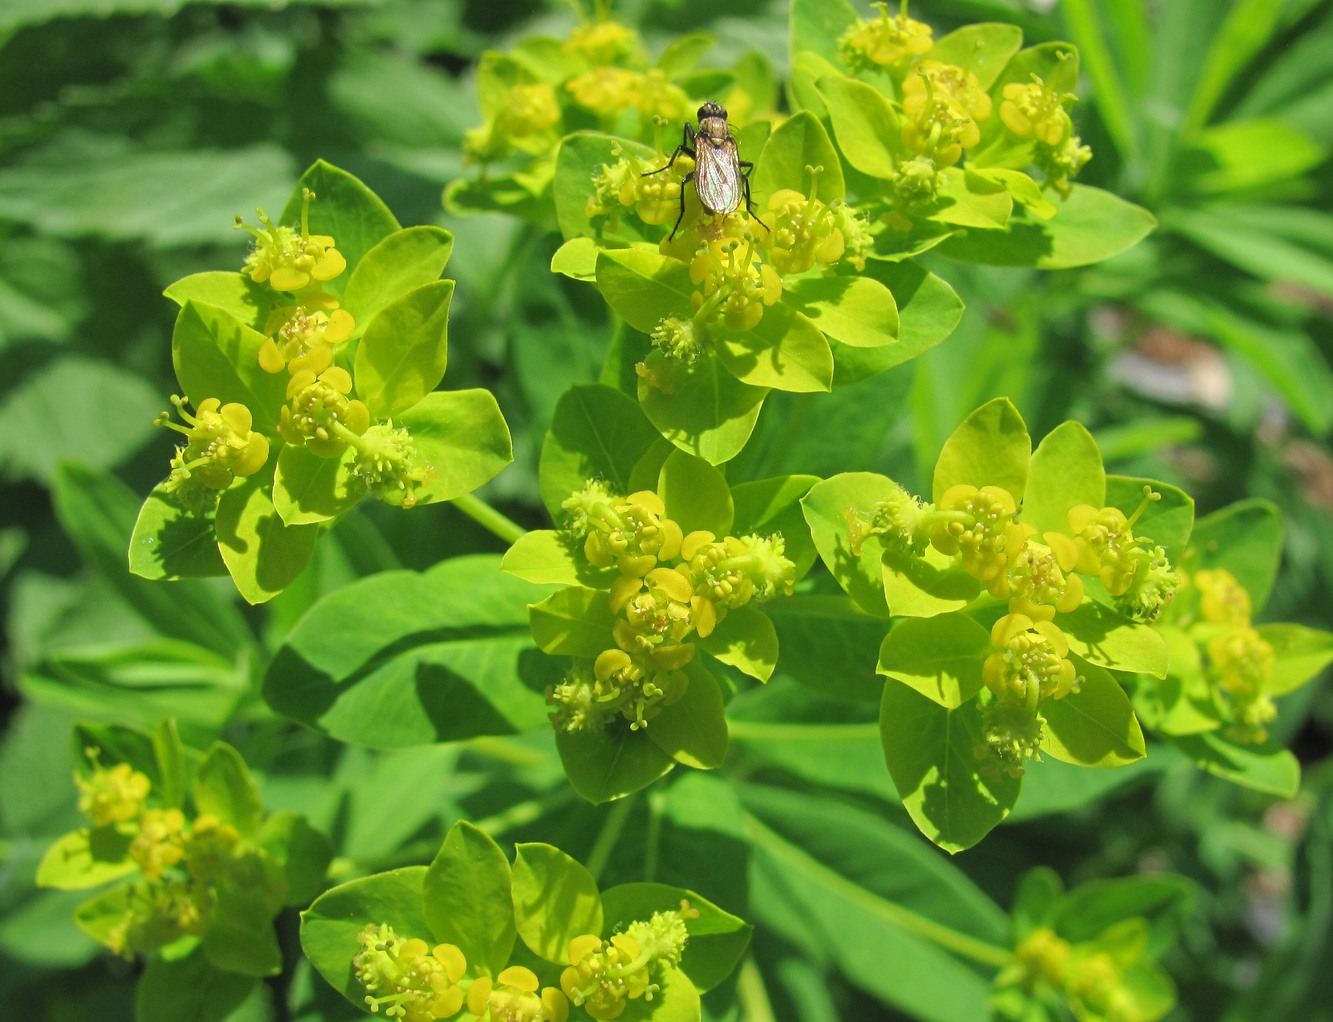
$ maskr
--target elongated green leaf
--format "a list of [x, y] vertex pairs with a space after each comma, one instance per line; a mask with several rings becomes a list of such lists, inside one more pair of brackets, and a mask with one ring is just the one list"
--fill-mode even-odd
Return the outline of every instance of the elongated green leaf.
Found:
[[583, 866], [567, 854], [548, 844], [525, 843], [517, 845], [513, 871], [513, 914], [517, 921], [518, 934], [531, 951], [548, 961], [564, 964], [568, 962], [570, 940], [584, 934], [601, 936], [603, 928], [602, 902], [595, 879]]
[[98, 571], [133, 608], [161, 634], [196, 643], [230, 659], [253, 640], [249, 628], [233, 604], [219, 596], [218, 592], [200, 580], [186, 580], [165, 585], [133, 577], [126, 569], [125, 547], [133, 526], [137, 499], [134, 493], [109, 474], [70, 464], [62, 465], [54, 490], [55, 510], [61, 525], [86, 561]]
[[467, 959], [470, 973], [497, 974], [507, 963], [515, 941], [513, 878], [509, 861], [493, 839], [467, 821], [461, 821], [451, 828], [422, 880], [422, 907], [430, 933], [436, 940], [457, 945]]
[[373, 747], [390, 748], [528, 730], [546, 722], [543, 685], [554, 682], [558, 667], [546, 660], [539, 665], [551, 674], [534, 677], [527, 604], [548, 591], [500, 573], [498, 557], [479, 556], [449, 559], [427, 573], [384, 572], [341, 589], [317, 602], [280, 646], [264, 679], [264, 697], [272, 708], [339, 739]]
[[[790, 905], [813, 939], [857, 985], [914, 1017], [937, 1022], [985, 1016], [989, 985], [981, 976], [940, 948], [952, 938], [999, 961], [999, 937], [973, 936], [996, 930], [995, 910], [977, 912], [967, 930], [935, 921], [950, 882], [943, 870], [933, 869], [865, 817], [845, 808], [803, 800], [810, 810], [805, 823], [792, 819], [790, 808], [766, 792], [763, 801], [754, 800], [757, 817], [747, 824], [755, 852], [755, 903], [761, 923], [782, 932], [788, 928], [776, 905]], [[911, 883], [895, 883], [893, 874], [925, 885], [920, 890], [935, 895], [932, 916], [921, 913], [924, 906], [910, 893]], [[950, 891], [948, 916], [958, 917], [961, 899]], [[920, 934], [927, 928], [939, 943]], [[900, 897], [913, 907], [904, 909]]]
[[1197, 127], [1206, 123], [1214, 108], [1227, 89], [1250, 61], [1261, 52], [1279, 25], [1284, 10], [1283, 6], [1260, 0], [1241, 0], [1233, 6], [1209, 49], [1187, 110], [1187, 125]]
[[1140, 138], [1135, 130], [1136, 121], [1117, 65], [1111, 54], [1091, 0], [1067, 0], [1062, 11], [1074, 42], [1078, 47], [1083, 66], [1093, 84], [1093, 95], [1108, 131], [1122, 157], [1128, 161], [1137, 156]]
[[1169, 740], [1201, 769], [1237, 784], [1284, 798], [1292, 797], [1300, 785], [1300, 763], [1291, 752], [1270, 742], [1254, 745], [1241, 745], [1231, 742], [1216, 732], [1184, 736], [1171, 736]]

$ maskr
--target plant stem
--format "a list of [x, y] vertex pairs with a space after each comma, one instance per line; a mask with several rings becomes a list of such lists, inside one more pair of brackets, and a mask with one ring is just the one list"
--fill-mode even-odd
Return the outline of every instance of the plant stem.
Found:
[[465, 494], [450, 501], [457, 509], [499, 538], [509, 543], [513, 543], [526, 534], [527, 530], [472, 494]]
[[605, 867], [633, 808], [635, 798], [622, 798], [613, 803], [584, 864], [594, 879], [598, 879]]
[[752, 955], [747, 955], [740, 967], [736, 991], [741, 1008], [742, 1017], [748, 1022], [777, 1022], [763, 980], [762, 975]]
[[1011, 953], [1006, 949], [969, 936], [929, 919], [866, 890], [815, 859], [761, 823], [755, 817], [746, 815], [745, 824], [756, 844], [762, 843], [763, 850], [776, 857], [784, 859], [804, 872], [817, 877], [821, 883], [862, 906], [865, 910], [900, 929], [930, 941], [955, 954], [998, 969], [1011, 961]]

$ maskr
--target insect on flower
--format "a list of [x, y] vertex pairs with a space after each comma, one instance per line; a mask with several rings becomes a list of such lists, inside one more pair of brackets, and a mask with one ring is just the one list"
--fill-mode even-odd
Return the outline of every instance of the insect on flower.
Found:
[[751, 200], [749, 175], [754, 163], [739, 159], [737, 142], [731, 133], [725, 107], [711, 101], [703, 104], [697, 112], [698, 130], [687, 123], [683, 125], [683, 139], [665, 166], [656, 171], [646, 172], [643, 176], [658, 174], [669, 169], [683, 152], [695, 161], [695, 167], [682, 181], [679, 216], [668, 240], [672, 240], [682, 221], [685, 209], [685, 184], [693, 181], [701, 204], [710, 213], [726, 215], [738, 209], [743, 198], [746, 210], [766, 230], [770, 230], [755, 213]]

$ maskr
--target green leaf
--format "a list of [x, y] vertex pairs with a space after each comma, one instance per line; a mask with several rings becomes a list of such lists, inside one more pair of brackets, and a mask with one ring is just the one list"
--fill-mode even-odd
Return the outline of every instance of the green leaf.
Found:
[[356, 392], [368, 405], [373, 419], [393, 418], [416, 405], [441, 382], [446, 368], [449, 306], [454, 292], [454, 281], [438, 280], [418, 287], [388, 302], [366, 327], [356, 351], [354, 373]]
[[1144, 673], [1160, 679], [1166, 676], [1168, 661], [1166, 644], [1159, 633], [1151, 627], [1121, 617], [1107, 607], [1085, 600], [1080, 606], [1059, 616], [1059, 627], [1064, 631], [1071, 650], [1092, 664], [1112, 670]]
[[1095, 880], [1083, 883], [1062, 897], [1047, 923], [1066, 940], [1079, 943], [1096, 941], [1113, 927], [1128, 920], [1135, 920], [1166, 931], [1170, 942], [1174, 943], [1179, 927], [1187, 922], [1195, 908], [1195, 887], [1186, 877], [1168, 874], [1159, 874]]
[[654, 349], [644, 361], [646, 375], [639, 377], [638, 396], [642, 409], [657, 430], [676, 447], [716, 465], [729, 460], [742, 450], [751, 434], [768, 389], [748, 385], [738, 380], [714, 359], [701, 359], [693, 366], [668, 362]]
[[981, 670], [983, 662], [992, 650], [990, 636], [984, 628], [965, 615], [952, 613], [929, 618], [911, 619], [897, 623], [885, 638], [880, 650], [877, 671], [907, 685], [946, 708], [955, 708], [974, 697], [983, 687]]
[[[1295, 126], [1284, 121], [1257, 118], [1251, 120], [1231, 121], [1207, 127], [1194, 138], [1192, 150], [1180, 159], [1182, 176], [1189, 173], [1185, 185], [1196, 194], [1220, 196], [1228, 192], [1237, 192], [1294, 178], [1319, 165], [1326, 157], [1326, 151]], [[1254, 159], [1255, 153], [1263, 153], [1263, 159]]]
[[[1110, 136], [1124, 161], [1133, 162], [1137, 156], [1142, 125], [1140, 119], [1136, 117], [1116, 60], [1107, 42], [1106, 34], [1094, 4], [1086, 0], [1070, 0], [1063, 12], [1087, 74], [1093, 85], [1099, 112]], [[1064, 88], [1048, 80], [1047, 85], [1054, 90]], [[1077, 57], [1072, 77], [1077, 78]]]
[[520, 843], [516, 847], [513, 875], [512, 913], [517, 922], [518, 934], [534, 953], [548, 961], [564, 965], [569, 963], [569, 942], [576, 937], [585, 934], [601, 936], [603, 931], [603, 908], [596, 881], [586, 868], [564, 852], [548, 844], [536, 843]]
[[364, 483], [349, 471], [355, 459], [355, 450], [348, 446], [339, 457], [320, 457], [303, 445], [287, 444], [279, 451], [272, 494], [274, 506], [284, 524], [290, 526], [317, 524], [338, 517], [356, 505], [367, 493]]
[[937, 196], [926, 216], [928, 220], [950, 225], [998, 231], [1010, 223], [1013, 207], [1013, 198], [1004, 184], [990, 176], [965, 168], [951, 167], [944, 170]]
[[172, 336], [172, 359], [177, 378], [186, 395], [195, 406], [207, 398], [215, 398], [224, 404], [235, 402], [244, 404], [253, 415], [254, 429], [271, 437], [275, 436], [280, 409], [286, 400], [287, 376], [268, 373], [259, 366], [259, 350], [267, 341], [266, 336], [247, 326], [226, 311], [190, 300], [185, 303], [178, 314]]
[[590, 203], [599, 204], [596, 182], [604, 167], [616, 165], [624, 155], [640, 163], [644, 171], [656, 168], [657, 153], [649, 146], [613, 136], [591, 132], [576, 132], [562, 139], [556, 158], [553, 194], [556, 218], [560, 230], [567, 242], [576, 239], [597, 239], [597, 243], [621, 244], [655, 240], [662, 230], [658, 225], [645, 225], [630, 207], [618, 207], [608, 216], [589, 216]]
[[308, 906], [326, 887], [326, 874], [334, 853], [333, 845], [325, 835], [312, 827], [304, 817], [292, 811], [280, 811], [267, 816], [256, 841], [272, 861], [281, 869], [286, 891], [284, 905], [294, 907]]
[[898, 342], [899, 329], [898, 309], [891, 291], [879, 281], [869, 277], [812, 277], [799, 279], [784, 287], [783, 303], [794, 307], [816, 327], [831, 338], [848, 347], [876, 348]]
[[1069, 197], [1061, 202], [1054, 217], [1042, 219], [1025, 212], [1015, 216], [1004, 232], [975, 230], [955, 235], [941, 242], [938, 249], [948, 256], [967, 261], [1000, 266], [1027, 266], [1045, 269], [1060, 269], [1088, 265], [1106, 260], [1134, 246], [1156, 228], [1156, 220], [1148, 211], [1110, 193], [1090, 186], [1073, 184]]
[[1185, 736], [1168, 736], [1171, 743], [1192, 759], [1199, 768], [1211, 774], [1252, 789], [1285, 798], [1293, 798], [1300, 785], [1300, 763], [1291, 752], [1270, 742], [1251, 745], [1238, 745], [1215, 731]]
[[1041, 745], [1043, 751], [1063, 762], [1093, 767], [1113, 767], [1132, 762], [1146, 755], [1143, 735], [1127, 694], [1108, 672], [1091, 664], [1078, 663], [1082, 687], [1062, 698], [1043, 702], [1041, 711], [1047, 722]]
[[252, 604], [264, 603], [277, 595], [298, 577], [309, 562], [319, 530], [317, 525], [285, 525], [275, 509], [270, 490], [272, 478], [262, 472], [236, 481], [220, 498], [214, 527], [223, 560], [241, 596]]
[[275, 863], [255, 851], [231, 859], [229, 871], [216, 883], [212, 918], [202, 940], [202, 946], [210, 964], [226, 972], [256, 977], [272, 976], [281, 971], [283, 960], [272, 922], [281, 906], [282, 873]]
[[392, 748], [530, 730], [545, 723], [547, 710], [541, 690], [548, 679], [530, 676], [534, 669], [527, 603], [544, 591], [500, 572], [497, 556], [449, 558], [427, 573], [384, 572], [346, 586], [316, 602], [286, 638], [266, 672], [262, 694], [273, 709], [341, 740], [369, 747]]
[[616, 568], [599, 569], [590, 565], [583, 552], [583, 543], [566, 531], [534, 530], [523, 534], [504, 555], [500, 570], [532, 583], [587, 587], [593, 589], [606, 588], [619, 573]]
[[353, 316], [359, 328], [364, 328], [391, 302], [410, 291], [438, 280], [450, 257], [454, 239], [450, 232], [435, 226], [414, 226], [394, 232], [376, 243], [353, 268], [340, 306]]
[[227, 573], [217, 546], [211, 514], [197, 515], [178, 506], [163, 484], [154, 487], [141, 508], [130, 539], [129, 572], [143, 578], [160, 581], [217, 576]]
[[1183, 735], [1215, 730], [1222, 726], [1224, 717], [1219, 694], [1206, 676], [1198, 644], [1182, 629], [1160, 624], [1158, 629], [1167, 647], [1169, 668], [1166, 678], [1159, 680], [1141, 678], [1135, 687], [1133, 697], [1137, 714], [1150, 729], [1166, 734]]
[[137, 828], [109, 825], [93, 829], [85, 828], [62, 835], [44, 852], [36, 876], [37, 886], [64, 890], [81, 890], [99, 886], [137, 872], [140, 864], [129, 856], [130, 844], [137, 832]]
[[754, 849], [752, 900], [761, 925], [835, 962], [853, 983], [913, 1018], [938, 1022], [987, 1017], [988, 982], [944, 949], [953, 941], [987, 960], [1000, 961], [1003, 926], [999, 911], [941, 858], [913, 849], [908, 835], [840, 802], [747, 787], [742, 793], [755, 814], [747, 823]]
[[450, 829], [439, 851], [426, 871], [422, 884], [423, 910], [430, 933], [436, 941], [454, 944], [464, 953], [471, 975], [488, 974], [494, 976], [508, 964], [516, 936], [514, 912], [518, 899], [515, 881], [508, 859], [492, 838], [468, 822], [460, 821]]
[[1023, 31], [1016, 25], [993, 23], [980, 23], [963, 26], [935, 41], [929, 53], [929, 59], [958, 66], [972, 72], [983, 90], [989, 89], [1022, 45]]
[[1133, 529], [1137, 537], [1148, 538], [1164, 547], [1174, 562], [1178, 563], [1184, 556], [1194, 525], [1194, 501], [1187, 493], [1175, 486], [1156, 480], [1107, 474], [1106, 479], [1106, 505], [1119, 508], [1127, 517], [1131, 516], [1143, 505], [1145, 485], [1160, 495], [1160, 499], [1151, 501], [1143, 510]]
[[177, 1022], [184, 1017], [204, 1022], [221, 1022], [245, 1001], [258, 982], [255, 978], [220, 969], [209, 960], [201, 946], [185, 957], [170, 960], [156, 956], [149, 960], [137, 984], [135, 1016], [137, 1022]]
[[827, 109], [838, 146], [852, 167], [873, 178], [890, 179], [894, 176], [897, 163], [905, 154], [901, 136], [901, 115], [884, 94], [871, 85], [840, 74], [821, 76], [817, 82], [817, 90]]
[[226, 312], [246, 326], [260, 332], [264, 331], [270, 313], [280, 296], [266, 283], [256, 283], [245, 273], [226, 271], [206, 271], [189, 275], [175, 282], [166, 288], [164, 295], [181, 306], [192, 300], [200, 304], [212, 306]]
[[681, 911], [681, 901], [687, 901], [697, 916], [685, 920], [689, 940], [681, 957], [680, 969], [699, 992], [706, 992], [725, 980], [735, 968], [749, 943], [752, 927], [743, 920], [722, 909], [693, 891], [660, 883], [635, 882], [613, 886], [601, 894], [606, 932], [620, 932], [631, 923], [650, 920], [655, 912]]
[[668, 316], [687, 318], [692, 314], [691, 296], [696, 289], [691, 279], [688, 265], [680, 260], [664, 256], [653, 245], [638, 244], [626, 249], [604, 250], [598, 254], [596, 266], [596, 285], [608, 304], [633, 328], [648, 335]]
[[592, 238], [576, 237], [562, 244], [552, 256], [550, 266], [551, 272], [569, 277], [573, 279], [588, 282], [595, 281], [597, 256], [601, 250], [596, 242]]
[[890, 613], [894, 617], [928, 617], [960, 610], [974, 600], [980, 591], [980, 584], [954, 558], [940, 553], [932, 547], [927, 547], [923, 554], [919, 556], [896, 549], [885, 549], [882, 560], [882, 582]]
[[721, 661], [760, 681], [768, 681], [778, 661], [778, 640], [773, 624], [764, 612], [755, 607], [749, 605], [729, 610], [713, 632], [705, 639], [699, 640], [699, 646]]
[[54, 488], [55, 510], [60, 523], [83, 557], [151, 626], [162, 634], [198, 644], [231, 659], [253, 641], [248, 625], [230, 601], [220, 598], [218, 592], [202, 581], [188, 580], [165, 585], [132, 576], [126, 569], [125, 545], [133, 526], [138, 497], [110, 474], [71, 464], [62, 465]]
[[187, 780], [186, 751], [178, 732], [176, 718], [171, 716], [165, 716], [152, 731], [152, 743], [159, 771], [156, 792], [157, 798], [168, 807], [181, 808], [185, 803]]
[[1199, 127], [1206, 123], [1217, 104], [1246, 66], [1263, 50], [1283, 20], [1284, 7], [1259, 0], [1243, 0], [1231, 6], [1219, 30], [1212, 40], [1188, 104], [1186, 124], [1191, 127]]
[[431, 392], [399, 416], [396, 422], [409, 430], [419, 458], [432, 472], [414, 492], [417, 506], [453, 499], [473, 491], [492, 479], [514, 460], [509, 430], [494, 396], [489, 390], [479, 388], [460, 391]]
[[560, 398], [549, 430], [543, 443], [540, 464], [540, 486], [543, 502], [554, 521], [564, 521], [562, 502], [595, 479], [604, 483], [613, 494], [624, 496], [632, 492], [630, 477], [635, 465], [657, 439], [657, 433], [631, 397], [604, 385], [574, 386]]
[[616, 617], [611, 611], [607, 592], [579, 587], [569, 587], [558, 591], [530, 608], [530, 619], [533, 638], [539, 648], [550, 655], [579, 656], [593, 658], [614, 645], [610, 633]]
[[601, 804], [624, 796], [648, 786], [673, 768], [676, 761], [656, 744], [645, 730], [631, 731], [629, 721], [615, 720], [604, 730], [587, 730], [574, 733], [557, 731], [556, 746], [570, 783], [581, 797], [594, 804]]
[[765, 613], [774, 624], [781, 650], [779, 675], [790, 676], [803, 685], [844, 700], [879, 701], [883, 684], [874, 669], [878, 650], [884, 635], [885, 625], [882, 617], [873, 617], [861, 611], [844, 596], [811, 596], [798, 594], [766, 604]]
[[1046, 435], [1032, 455], [1022, 505], [1022, 521], [1036, 529], [1038, 538], [1047, 531], [1065, 533], [1069, 531], [1067, 513], [1074, 506], [1084, 504], [1097, 508], [1103, 508], [1106, 498], [1107, 483], [1100, 452], [1091, 434], [1079, 422], [1067, 421]]
[[264, 815], [263, 803], [257, 787], [242, 757], [233, 747], [222, 742], [215, 742], [196, 769], [193, 793], [196, 806], [200, 813], [212, 813], [223, 823], [235, 827], [242, 837], [251, 838], [257, 833]]
[[977, 409], [958, 426], [946, 442], [935, 467], [932, 500], [937, 503], [951, 486], [966, 484], [978, 487], [997, 486], [1009, 491], [1017, 504], [1023, 501], [1031, 451], [1031, 441], [1021, 416], [1007, 398], [997, 398]]
[[907, 685], [891, 679], [886, 683], [881, 708], [881, 733], [887, 766], [910, 817], [925, 836], [953, 854], [975, 844], [1007, 815], [1018, 797], [1020, 782], [1002, 772], [983, 777], [974, 749], [985, 743], [985, 727], [977, 700], [970, 700], [951, 710]]
[[842, 588], [867, 613], [881, 617], [887, 616], [881, 560], [884, 548], [879, 536], [870, 536], [863, 542], [859, 555], [852, 552], [849, 536], [849, 526], [845, 513], [848, 508], [864, 513], [870, 513], [879, 501], [892, 497], [898, 492], [898, 485], [885, 477], [871, 473], [841, 473], [814, 485], [800, 503], [821, 559]]
[[[358, 937], [368, 925], [388, 924], [403, 939], [427, 939], [432, 933], [423, 907], [423, 886], [428, 867], [414, 866], [375, 874], [333, 887], [320, 896], [301, 916], [300, 937], [302, 950], [325, 980], [358, 1008], [365, 1008], [366, 989], [356, 978], [352, 960], [362, 947]], [[506, 888], [504, 906], [510, 913]]]
[[652, 741], [664, 752], [677, 762], [699, 769], [713, 769], [725, 762], [729, 740], [721, 689], [711, 673], [696, 659], [684, 668], [689, 683], [683, 696], [650, 720], [645, 730]]
[[793, 311], [782, 303], [767, 309], [761, 321], [751, 330], [743, 334], [721, 336], [715, 355], [731, 374], [744, 384], [798, 393], [821, 392], [831, 390], [834, 367], [832, 353], [822, 332], [801, 313]]
[[835, 386], [841, 387], [864, 380], [893, 366], [909, 361], [947, 338], [962, 318], [963, 303], [947, 282], [910, 262], [896, 263], [872, 258], [867, 265], [866, 274], [886, 285], [895, 297], [900, 320], [898, 343], [871, 349], [851, 348], [835, 341], [832, 345], [835, 359]]
[[[375, 245], [401, 228], [387, 206], [358, 178], [322, 160], [318, 160], [301, 176], [278, 222], [289, 225], [300, 225], [304, 188], [315, 192], [315, 198], [310, 204], [308, 221], [310, 234], [333, 236], [338, 251], [345, 257], [348, 266], [354, 268]], [[342, 295], [345, 279], [336, 279], [324, 285], [336, 295]]]
[[858, 23], [860, 17], [855, 7], [846, 0], [793, 0], [791, 7], [789, 38], [789, 53], [793, 60], [798, 54], [813, 53], [831, 61], [837, 61], [840, 56], [839, 40], [846, 31]]
[[1280, 513], [1274, 505], [1265, 501], [1252, 499], [1234, 503], [1198, 520], [1192, 535], [1187, 566], [1192, 571], [1202, 568], [1223, 569], [1229, 572], [1250, 595], [1253, 611], [1257, 614], [1266, 604], [1276, 578], [1282, 547], [1282, 525]]
[[1273, 647], [1274, 661], [1263, 690], [1270, 695], [1281, 695], [1300, 687], [1318, 676], [1333, 660], [1333, 633], [1301, 625], [1300, 624], [1260, 624], [1257, 629], [1260, 637]]
[[735, 514], [731, 528], [734, 535], [778, 535], [783, 539], [786, 556], [794, 562], [798, 579], [805, 575], [818, 556], [799, 502], [819, 479], [814, 475], [793, 474], [737, 484], [731, 491]]
[[718, 539], [731, 533], [733, 517], [733, 503], [725, 478], [720, 471], [707, 462], [678, 450], [672, 450], [661, 467], [657, 492], [663, 501], [667, 515], [678, 523], [685, 535], [698, 530], [711, 531]]
[[841, 162], [821, 122], [808, 111], [800, 111], [781, 123], [770, 136], [755, 164], [751, 179], [753, 193], [760, 208], [769, 195], [780, 189], [792, 189], [806, 195], [810, 194], [811, 176], [806, 167], [823, 168], [818, 177], [818, 198], [827, 204], [846, 197]]

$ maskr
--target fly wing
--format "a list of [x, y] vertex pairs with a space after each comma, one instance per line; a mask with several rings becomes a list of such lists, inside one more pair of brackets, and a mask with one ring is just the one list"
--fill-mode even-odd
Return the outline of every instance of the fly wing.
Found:
[[695, 172], [695, 184], [701, 204], [712, 213], [727, 214], [733, 212], [739, 207], [742, 195], [737, 149], [734, 140], [728, 138], [720, 142], [702, 140], [696, 145], [697, 157]]

